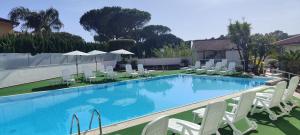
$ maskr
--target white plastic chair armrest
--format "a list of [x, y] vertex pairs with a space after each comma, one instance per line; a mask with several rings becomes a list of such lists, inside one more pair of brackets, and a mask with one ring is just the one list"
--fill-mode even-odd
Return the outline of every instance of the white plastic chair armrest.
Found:
[[272, 97], [260, 95], [256, 95], [256, 98], [260, 98], [261, 99], [270, 101]]
[[257, 95], [256, 100], [263, 102], [264, 101], [270, 102], [270, 99], [266, 98], [258, 97]]
[[236, 110], [238, 106], [239, 105], [232, 103], [228, 103], [228, 106], [231, 106], [232, 108], [231, 112], [234, 113]]
[[197, 131], [200, 129], [196, 129], [185, 124], [180, 122], [177, 122], [175, 123], [181, 126], [182, 126], [182, 130], [183, 134], [186, 129], [191, 135], [191, 130]]

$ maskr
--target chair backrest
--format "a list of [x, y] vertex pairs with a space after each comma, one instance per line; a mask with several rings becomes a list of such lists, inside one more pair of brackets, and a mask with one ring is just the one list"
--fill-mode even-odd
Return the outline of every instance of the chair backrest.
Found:
[[213, 59], [209, 59], [210, 64], [211, 63], [214, 63], [215, 60]]
[[127, 73], [132, 73], [133, 71], [132, 70], [132, 66], [130, 64], [126, 64], [125, 67]]
[[222, 62], [217, 62], [215, 68], [215, 70], [221, 70], [222, 68]]
[[107, 66], [106, 68], [106, 72], [109, 73], [113, 73], [114, 71], [112, 66]]
[[142, 132], [142, 135], [167, 135], [168, 128], [168, 124], [169, 118], [165, 116], [161, 116], [163, 117], [160, 117], [147, 124], [144, 128]]
[[287, 93], [285, 93], [285, 98], [284, 96], [285, 99], [283, 100], [288, 100], [292, 98], [294, 93], [297, 88], [299, 84], [299, 76], [295, 76], [291, 78], [289, 82], [289, 84], [287, 89]]
[[95, 75], [92, 70], [91, 68], [84, 68], [84, 72], [83, 70], [85, 78], [89, 78], [90, 77], [95, 76]]
[[270, 107], [278, 106], [282, 100], [282, 98], [284, 94], [284, 92], [287, 86], [287, 82], [286, 81], [282, 81], [278, 83], [277, 83], [275, 87], [275, 89], [272, 96], [271, 100]]
[[208, 60], [205, 64], [205, 67], [209, 66], [210, 62]]
[[140, 73], [144, 73], [145, 71], [143, 64], [138, 64], [138, 72]]
[[63, 70], [62, 71], [62, 79], [64, 80], [68, 80], [72, 78], [72, 74], [70, 70], [69, 69], [65, 69]]
[[195, 64], [195, 68], [200, 68], [201, 66], [201, 65], [200, 61], [196, 61]]
[[224, 113], [225, 115], [226, 107], [226, 102], [224, 101], [220, 101], [222, 102], [218, 102], [207, 105], [204, 115], [203, 120], [202, 118], [201, 126], [200, 130], [199, 135], [202, 135], [215, 134], [219, 127], [219, 126], [223, 119]]
[[105, 71], [105, 66], [102, 64], [100, 64], [99, 67], [99, 71], [104, 73]]
[[228, 60], [226, 59], [222, 59], [221, 64], [222, 62], [222, 67], [226, 67], [227, 65]]
[[210, 59], [209, 62], [210, 62], [209, 67], [210, 70], [213, 66], [214, 68], [215, 62], [215, 60], [214, 59]]
[[205, 69], [210, 69], [213, 65], [211, 61], [207, 61], [205, 64]]
[[236, 110], [235, 113], [234, 117], [233, 122], [236, 122], [247, 117], [248, 112], [250, 111], [254, 100], [256, 96], [256, 92], [254, 91], [250, 91], [252, 92], [243, 93], [240, 97], [240, 99]]
[[234, 62], [230, 62], [228, 66], [228, 70], [231, 71], [235, 71], [236, 63]]

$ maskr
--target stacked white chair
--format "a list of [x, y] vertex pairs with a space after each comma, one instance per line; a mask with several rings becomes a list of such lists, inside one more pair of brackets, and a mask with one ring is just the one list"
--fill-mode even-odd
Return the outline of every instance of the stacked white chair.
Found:
[[150, 73], [148, 70], [144, 69], [144, 68], [143, 64], [138, 64], [137, 68], [138, 66], [138, 73], [142, 75], [145, 75]]
[[135, 77], [139, 75], [137, 72], [133, 71], [132, 66], [130, 64], [126, 64], [125, 66], [126, 72], [129, 76]]
[[230, 62], [228, 65], [228, 66], [227, 70], [219, 71], [220, 74], [227, 75], [231, 74], [235, 72], [236, 64], [235, 62]]
[[115, 73], [112, 66], [107, 66], [106, 69], [106, 71], [105, 71], [108, 78], [111, 79], [115, 79], [117, 75], [116, 71]]
[[206, 65], [200, 68], [201, 69], [196, 69], [196, 72], [199, 73], [204, 73], [208, 70], [212, 68], [213, 64], [212, 61], [208, 61], [204, 64]]
[[168, 127], [173, 133], [177, 133], [183, 135], [206, 135], [215, 134], [220, 135], [220, 133], [218, 131], [220, 125], [222, 121], [222, 119], [226, 110], [226, 102], [224, 101], [220, 101], [222, 102], [218, 102], [207, 105], [205, 110], [201, 124], [201, 125], [196, 124], [188, 121], [172, 118], [169, 121]]
[[226, 68], [227, 66], [228, 60], [226, 59], [222, 59], [221, 63], [223, 64], [221, 64], [222, 68]]
[[213, 59], [209, 59], [208, 63], [209, 61], [212, 65], [213, 67], [215, 60]]
[[71, 71], [69, 69], [66, 69], [62, 70], [62, 79], [63, 83], [66, 83], [68, 85], [72, 83], [75, 83], [75, 79], [72, 75]]
[[181, 68], [182, 69], [189, 70], [187, 71], [196, 70], [200, 68], [201, 68], [201, 64], [200, 61], [196, 61], [194, 66]]
[[100, 64], [99, 67], [99, 71], [102, 73], [106, 73], [105, 66], [102, 64]]
[[84, 73], [85, 80], [90, 82], [91, 84], [91, 82], [96, 80], [96, 74], [91, 70], [93, 69], [87, 67], [83, 69], [85, 70], [83, 71]]
[[219, 73], [220, 70], [221, 72], [222, 68], [222, 63], [221, 62], [217, 62], [214, 68], [210, 70], [207, 70], [207, 74], [215, 74]]

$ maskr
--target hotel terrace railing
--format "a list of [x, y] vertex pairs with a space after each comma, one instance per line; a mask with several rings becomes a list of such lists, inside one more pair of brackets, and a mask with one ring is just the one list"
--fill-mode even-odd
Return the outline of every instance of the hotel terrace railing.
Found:
[[299, 76], [300, 78], [300, 75], [298, 74], [293, 73], [281, 70], [277, 69], [272, 69], [271, 72], [273, 73], [277, 73], [286, 74], [287, 76], [287, 78], [284, 78], [290, 80], [291, 78], [291, 77], [295, 76]]

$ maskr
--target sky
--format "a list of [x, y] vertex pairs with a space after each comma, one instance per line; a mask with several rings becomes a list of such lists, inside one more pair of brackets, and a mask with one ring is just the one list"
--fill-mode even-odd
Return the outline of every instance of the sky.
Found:
[[58, 10], [60, 14], [60, 18], [64, 25], [61, 31], [68, 32], [82, 37], [87, 41], [93, 41], [93, 33], [84, 30], [82, 26], [79, 23], [80, 17], [86, 12], [92, 9], [99, 9], [106, 6], [120, 6], [126, 8], [135, 8], [148, 12], [152, 15], [151, 20], [148, 24], [158, 24], [167, 26], [172, 29], [172, 33], [184, 40], [193, 40], [209, 38], [227, 34], [227, 27], [231, 20], [233, 21], [237, 20], [242, 21], [243, 19], [251, 24], [252, 28], [252, 33], [267, 33], [277, 30], [281, 30], [290, 34], [300, 34], [300, 0], [0, 0], [0, 17], [8, 18], [8, 14], [13, 7], [23, 6], [32, 10], [40, 10], [52, 7]]

